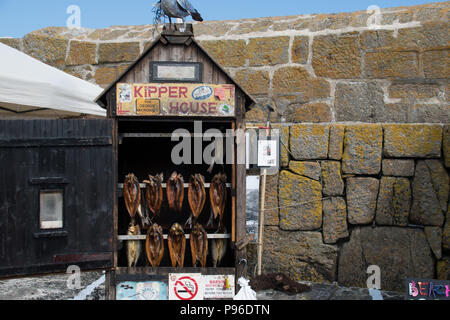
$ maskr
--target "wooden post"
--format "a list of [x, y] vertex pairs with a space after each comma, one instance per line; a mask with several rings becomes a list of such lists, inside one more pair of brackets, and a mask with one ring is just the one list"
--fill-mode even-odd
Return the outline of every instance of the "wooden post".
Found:
[[258, 262], [258, 267], [257, 274], [260, 275], [262, 274], [262, 261], [263, 243], [264, 221], [265, 196], [265, 192], [267, 169], [263, 169], [263, 170], [260, 181], [260, 191], [261, 189], [260, 198], [259, 223], [258, 240], [258, 250], [257, 254]]
[[[260, 201], [259, 220], [258, 243], [257, 258], [258, 262], [257, 275], [262, 275], [262, 261], [263, 245], [264, 237], [263, 239], [264, 227], [264, 220], [265, 202], [266, 180], [267, 174], [267, 170], [268, 169], [264, 168], [261, 175], [260, 180]], [[266, 137], [270, 136], [270, 116], [266, 126]]]

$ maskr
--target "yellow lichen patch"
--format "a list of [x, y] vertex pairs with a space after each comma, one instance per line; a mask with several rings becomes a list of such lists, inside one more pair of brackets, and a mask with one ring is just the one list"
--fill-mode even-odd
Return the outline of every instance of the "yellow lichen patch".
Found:
[[323, 103], [313, 103], [311, 104], [295, 104], [290, 107], [290, 111], [286, 114], [286, 118], [288, 122], [301, 123], [317, 123], [330, 122], [332, 119], [332, 114], [330, 108], [327, 104]]
[[322, 223], [322, 187], [319, 182], [299, 175], [294, 174], [288, 171], [283, 171], [280, 173], [279, 188], [280, 220], [280, 227], [284, 230], [315, 230], [321, 227]]
[[344, 187], [344, 182], [342, 178], [341, 171], [341, 163], [337, 161], [321, 161], [321, 169], [323, 189], [323, 194], [327, 196], [336, 196], [343, 195], [345, 186]]
[[70, 66], [75, 65], [96, 64], [96, 44], [92, 43], [77, 41], [72, 41], [70, 44], [69, 52], [68, 56], [66, 60], [66, 65]]
[[363, 124], [361, 125], [357, 125], [347, 126], [345, 130], [344, 147], [344, 152], [342, 158], [342, 164], [343, 172], [347, 174], [378, 174], [381, 168], [382, 138], [382, 129], [380, 125]]
[[425, 125], [415, 124], [397, 125], [384, 125], [384, 140], [385, 144], [384, 149], [384, 155], [388, 157], [399, 158], [406, 157], [437, 158], [441, 156], [441, 148], [443, 132], [442, 126], [438, 125]]
[[246, 121], [249, 122], [261, 122], [267, 119], [263, 111], [258, 107], [255, 107], [253, 108], [247, 112], [246, 113]]
[[275, 71], [273, 78], [273, 92], [278, 95], [288, 95], [297, 94], [301, 95], [303, 102], [310, 102], [310, 101], [322, 98], [328, 98], [330, 95], [330, 86], [329, 82], [322, 78], [315, 78], [311, 76], [305, 68], [299, 67], [284, 67]]
[[210, 41], [200, 41], [200, 43], [216, 61], [220, 64], [225, 67], [241, 67], [245, 65], [246, 59], [246, 44], [245, 40], [212, 40]]
[[249, 94], [256, 95], [267, 95], [269, 91], [270, 83], [270, 77], [268, 71], [251, 70], [242, 70], [237, 72], [235, 76], [235, 80], [244, 87], [244, 88]]
[[344, 135], [345, 131], [345, 125], [340, 124], [330, 125], [329, 151], [328, 154], [328, 158], [331, 159], [336, 160], [340, 160], [342, 159], [343, 149]]
[[289, 164], [289, 170], [295, 173], [315, 180], [319, 180], [320, 178], [321, 171], [320, 164], [317, 162], [292, 161], [291, 161]]
[[289, 43], [289, 37], [266, 37], [262, 38], [254, 38], [250, 39], [245, 51], [247, 55], [246, 57], [249, 61], [249, 66], [256, 66], [275, 65], [284, 63], [288, 59]]
[[328, 154], [329, 125], [310, 124], [298, 124], [291, 127], [290, 145], [293, 157], [297, 160], [309, 160], [326, 159]]
[[359, 47], [359, 34], [357, 33], [337, 35], [328, 35], [315, 37], [312, 47], [313, 51], [312, 65], [317, 76], [333, 78], [333, 79], [344, 78], [356, 78], [360, 77], [361, 71], [361, 55]]
[[32, 33], [27, 35], [23, 38], [24, 52], [29, 55], [43, 62], [52, 66], [60, 67], [64, 65], [67, 52], [68, 40], [57, 37], [56, 38], [45, 36], [37, 35]]

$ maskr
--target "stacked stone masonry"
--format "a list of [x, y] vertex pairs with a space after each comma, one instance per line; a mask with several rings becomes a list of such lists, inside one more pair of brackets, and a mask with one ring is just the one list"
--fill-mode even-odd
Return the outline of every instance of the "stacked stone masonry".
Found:
[[[249, 121], [263, 121], [266, 112], [261, 106], [275, 99], [277, 108], [272, 118], [289, 122], [341, 122], [356, 121], [374, 123], [450, 123], [449, 98], [449, 15], [450, 1], [411, 7], [404, 7], [334, 14], [320, 14], [225, 21], [210, 21], [194, 24], [195, 37], [201, 44], [260, 104], [246, 114]], [[114, 80], [145, 50], [161, 30], [161, 26], [144, 25], [140, 26], [114, 26], [103, 29], [70, 29], [59, 27], [50, 27], [32, 32], [21, 39], [0, 38], [1, 42], [20, 50], [44, 62], [81, 78], [105, 87]]]
[[[266, 223], [263, 267], [265, 272], [282, 271], [296, 279], [366, 286], [368, 265], [380, 265], [382, 273], [382, 290], [404, 290], [403, 277], [414, 277], [450, 279], [449, 171], [450, 167], [449, 46], [449, 15], [450, 1], [418, 6], [334, 14], [308, 15], [194, 23], [194, 31], [197, 41], [259, 102], [246, 115], [248, 122], [260, 123], [268, 119], [264, 106], [271, 103], [276, 109], [272, 116], [274, 127], [281, 129], [281, 171], [267, 180]], [[0, 38], [1, 42], [73, 75], [104, 87], [110, 84], [146, 49], [161, 30], [161, 26], [143, 25], [139, 26], [114, 26], [104, 29], [72, 29], [51, 27], [35, 31], [20, 39]], [[250, 260], [254, 263], [255, 246], [249, 246]]]
[[[448, 279], [450, 246], [449, 195], [449, 151], [444, 151], [443, 142], [449, 139], [449, 125], [425, 124], [289, 124], [289, 132], [283, 131], [281, 138], [290, 141], [288, 160], [282, 167], [279, 174], [270, 177], [266, 186], [271, 192], [266, 198], [270, 203], [264, 243], [263, 268], [265, 272], [285, 272], [295, 279], [322, 282], [336, 282], [351, 286], [366, 286], [367, 275], [366, 270], [371, 264], [380, 266], [382, 274], [382, 289], [402, 291], [405, 277], [432, 278]], [[327, 149], [331, 140], [344, 142]], [[273, 190], [278, 190], [278, 203], [273, 198]], [[420, 134], [401, 134], [406, 132], [419, 132]], [[301, 152], [295, 148], [303, 144]], [[278, 217], [273, 209], [278, 207]], [[305, 135], [310, 140], [304, 143]]]

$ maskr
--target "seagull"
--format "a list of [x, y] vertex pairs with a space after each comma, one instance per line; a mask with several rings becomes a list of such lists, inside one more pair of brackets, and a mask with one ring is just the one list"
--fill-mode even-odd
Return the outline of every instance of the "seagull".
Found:
[[156, 8], [163, 12], [169, 18], [170, 26], [172, 23], [171, 18], [182, 18], [185, 24], [185, 17], [191, 15], [194, 20], [202, 22], [203, 20], [200, 14], [193, 6], [188, 0], [160, 0], [155, 4]]

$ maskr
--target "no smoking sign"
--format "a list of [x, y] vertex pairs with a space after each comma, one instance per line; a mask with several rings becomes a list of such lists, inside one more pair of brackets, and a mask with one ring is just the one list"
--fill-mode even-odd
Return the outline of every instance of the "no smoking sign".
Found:
[[203, 300], [204, 296], [204, 287], [202, 281], [202, 274], [169, 274], [169, 300], [180, 300], [184, 301], [197, 300]]

